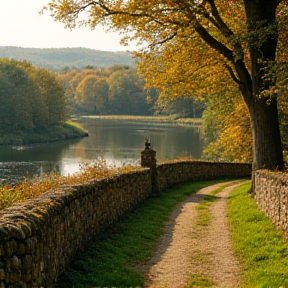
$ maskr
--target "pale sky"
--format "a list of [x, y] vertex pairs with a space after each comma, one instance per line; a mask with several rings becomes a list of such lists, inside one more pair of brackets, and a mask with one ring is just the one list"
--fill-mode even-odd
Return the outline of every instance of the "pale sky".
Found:
[[120, 36], [114, 33], [105, 33], [101, 27], [97, 27], [96, 29], [91, 31], [90, 28], [78, 28], [71, 31], [69, 29], [65, 29], [63, 24], [54, 22], [53, 18], [46, 13], [45, 15], [39, 15], [39, 12], [50, 0], [0, 0], [0, 46], [15, 46], [22, 47], [45, 48], [55, 48], [78, 47], [82, 47], [105, 51], [117, 51], [136, 50], [135, 46], [122, 46], [119, 44], [120, 40]]

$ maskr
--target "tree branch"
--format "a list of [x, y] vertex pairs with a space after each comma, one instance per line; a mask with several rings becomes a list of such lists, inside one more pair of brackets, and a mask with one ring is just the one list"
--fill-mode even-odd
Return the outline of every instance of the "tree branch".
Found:
[[224, 36], [229, 37], [234, 35], [233, 31], [227, 26], [221, 17], [215, 4], [215, 1], [213, 0], [207, 0], [207, 1], [210, 5], [212, 14], [213, 16], [216, 20], [218, 24], [218, 26], [220, 30], [223, 34]]
[[243, 95], [246, 99], [246, 101], [251, 101], [252, 93], [252, 80], [250, 74], [245, 65], [242, 59], [235, 59], [232, 51], [225, 46], [225, 45], [218, 41], [212, 36], [207, 31], [203, 26], [198, 23], [195, 28], [196, 31], [199, 35], [209, 46], [217, 51], [224, 56], [227, 60], [231, 62], [235, 68], [237, 74], [239, 78], [239, 81], [235, 75], [228, 70], [234, 81], [237, 79], [236, 83], [237, 82], [241, 91]]
[[176, 35], [177, 37], [177, 31], [176, 31], [173, 33], [168, 37], [158, 42], [156, 42], [150, 45], [151, 46], [161, 45], [169, 41], [170, 40], [172, 40]]
[[224, 63], [224, 66], [228, 71], [232, 79], [239, 85], [240, 85], [241, 81], [237, 78], [232, 68], [233, 67], [231, 67], [226, 63]]
[[234, 63], [234, 61], [233, 52], [229, 49], [223, 44], [210, 35], [206, 29], [199, 23], [197, 23], [195, 29], [196, 31], [199, 35], [209, 46], [217, 51], [221, 54], [228, 60], [233, 63]]

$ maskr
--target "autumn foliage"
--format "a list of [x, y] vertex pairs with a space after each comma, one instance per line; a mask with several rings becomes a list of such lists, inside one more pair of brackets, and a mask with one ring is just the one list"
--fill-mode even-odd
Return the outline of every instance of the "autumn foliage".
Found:
[[52, 190], [58, 187], [65, 185], [74, 185], [84, 183], [90, 180], [95, 179], [99, 180], [105, 178], [112, 177], [116, 175], [129, 172], [129, 171], [139, 169], [135, 166], [128, 165], [124, 167], [108, 166], [103, 159], [94, 162], [90, 164], [83, 164], [80, 172], [72, 175], [64, 176], [59, 175], [61, 174], [53, 173], [42, 176], [44, 177], [35, 177], [31, 179], [24, 178], [22, 182], [14, 186], [7, 185], [3, 187], [0, 187], [0, 210], [4, 209], [17, 203], [22, 202], [26, 200], [36, 198], [43, 193], [47, 191]]
[[282, 87], [286, 86], [287, 46], [287, 12], [288, 4], [286, 0], [229, 0], [178, 1], [174, 0], [130, 1], [91, 1], [81, 0], [77, 1], [51, 0], [45, 8], [55, 20], [63, 23], [67, 28], [74, 28], [79, 25], [89, 25], [92, 29], [99, 24], [105, 25], [109, 29], [117, 30], [123, 33], [123, 44], [133, 40], [138, 42], [142, 48], [137, 55], [141, 58], [140, 70], [145, 75], [148, 87], [154, 87], [161, 90], [161, 96], [167, 95], [172, 98], [180, 96], [209, 97], [224, 89], [238, 90], [241, 94], [243, 103], [239, 103], [240, 107], [244, 102], [248, 110], [252, 138], [253, 166], [254, 170], [265, 168], [282, 170], [284, 166], [278, 116], [278, 98], [282, 91]]

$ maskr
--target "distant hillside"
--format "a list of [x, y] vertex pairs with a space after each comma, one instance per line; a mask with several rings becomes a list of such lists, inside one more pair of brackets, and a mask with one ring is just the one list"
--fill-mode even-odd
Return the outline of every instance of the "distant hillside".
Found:
[[0, 46], [0, 58], [6, 58], [20, 60], [26, 60], [35, 66], [42, 67], [56, 71], [59, 71], [65, 67], [81, 69], [88, 65], [96, 67], [109, 67], [113, 65], [120, 64], [135, 65], [135, 61], [132, 56], [127, 52], [115, 52], [101, 51], [85, 48], [25, 48], [9, 46]]

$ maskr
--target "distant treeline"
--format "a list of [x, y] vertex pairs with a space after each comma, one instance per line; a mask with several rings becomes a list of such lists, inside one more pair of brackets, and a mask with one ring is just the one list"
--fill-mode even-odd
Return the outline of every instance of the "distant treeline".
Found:
[[177, 115], [180, 117], [201, 117], [204, 107], [203, 103], [198, 102], [191, 98], [180, 97], [174, 100], [158, 101], [159, 93], [156, 89], [145, 89], [145, 81], [137, 72], [135, 67], [127, 65], [115, 65], [108, 68], [96, 68], [89, 66], [82, 70], [72, 69], [59, 74], [60, 81], [65, 88], [70, 104], [72, 113], [80, 114], [111, 115], [152, 115], [156, 113], [164, 115]]
[[68, 117], [67, 102], [64, 88], [59, 82], [57, 75], [43, 68], [37, 68], [25, 61], [21, 61], [5, 59], [0, 59], [0, 66], [0, 128], [1, 130], [12, 131], [43, 129], [65, 121]]
[[[80, 71], [74, 69], [58, 75], [61, 83], [65, 88], [67, 97], [69, 100], [72, 113], [80, 114], [99, 115], [149, 115], [153, 114], [152, 108], [153, 102], [148, 100], [148, 93], [153, 93], [153, 91], [144, 90], [144, 81], [137, 73], [136, 69], [127, 65], [115, 65], [109, 68], [94, 68], [89, 66]], [[157, 93], [154, 91], [155, 98], [157, 98]]]
[[38, 67], [42, 67], [57, 72], [59, 72], [68, 68], [83, 69], [86, 65], [91, 65], [95, 67], [109, 67], [115, 65], [127, 64], [128, 65], [135, 66], [135, 60], [129, 52], [116, 52], [100, 51], [91, 49], [83, 48], [27, 48], [8, 46], [0, 46], [0, 58], [5, 58], [18, 60], [20, 61], [25, 60]]
[[54, 125], [65, 122], [72, 114], [99, 115], [152, 115], [156, 113], [167, 115], [176, 114], [180, 117], [200, 117], [204, 108], [202, 103], [198, 103], [194, 100], [182, 97], [164, 102], [158, 99], [159, 94], [157, 89], [145, 89], [145, 81], [137, 72], [135, 67], [127, 65], [114, 65], [108, 68], [96, 68], [92, 66], [86, 66], [83, 70], [75, 69], [67, 69], [57, 74], [45, 68], [38, 68], [26, 61], [3, 58], [0, 62], [0, 132], [7, 131], [37, 131], [50, 128]]

